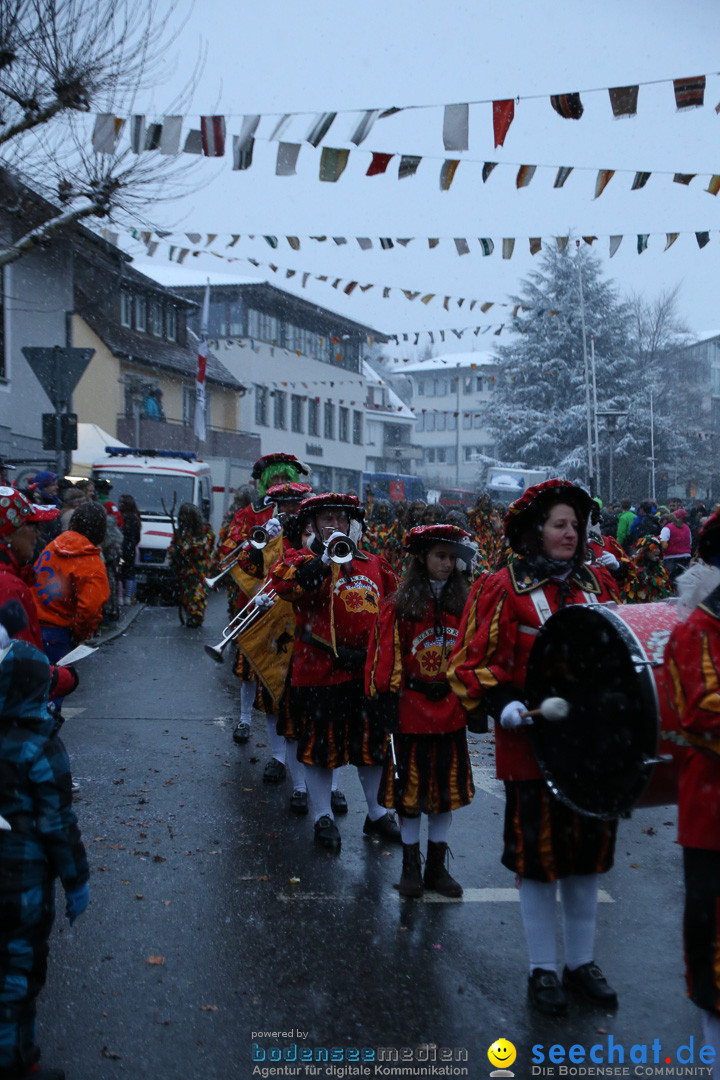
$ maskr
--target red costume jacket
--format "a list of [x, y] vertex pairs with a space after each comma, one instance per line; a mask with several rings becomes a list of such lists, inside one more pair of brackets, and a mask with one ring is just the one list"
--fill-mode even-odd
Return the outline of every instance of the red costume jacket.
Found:
[[[538, 580], [527, 562], [519, 559], [497, 573], [481, 578], [474, 584], [467, 602], [459, 630], [459, 639], [448, 665], [448, 680], [464, 708], [469, 712], [482, 700], [495, 719], [496, 771], [499, 779], [513, 781], [537, 779], [542, 776], [532, 750], [527, 726], [506, 730], [500, 726], [499, 715], [506, 703], [523, 698], [528, 658], [542, 621], [531, 595], [545, 596], [551, 613], [558, 611], [560, 582], [550, 579]], [[582, 567], [572, 574], [565, 605], [617, 599], [616, 587], [611, 575], [601, 567]]]
[[[14, 636], [35, 645], [39, 650], [43, 651], [42, 639], [39, 621], [31, 587], [35, 584], [35, 575], [32, 565], [21, 567], [8, 547], [0, 542], [0, 606], [11, 600], [18, 600], [24, 609], [28, 621], [26, 627]], [[65, 696], [74, 690], [76, 683], [72, 673], [68, 668], [51, 665], [51, 688], [50, 697]]]
[[274, 503], [267, 506], [257, 502], [242, 508], [236, 512], [221, 543], [218, 554], [222, 558], [234, 551], [236, 547], [248, 540], [253, 529], [259, 526], [264, 526], [268, 520], [277, 514]]
[[444, 734], [466, 727], [466, 716], [455, 694], [450, 692], [440, 700], [433, 700], [420, 690], [407, 686], [408, 680], [441, 685], [446, 682], [448, 658], [458, 637], [460, 618], [443, 611], [444, 634], [436, 635], [434, 621], [434, 604], [429, 600], [421, 621], [414, 621], [398, 616], [394, 600], [390, 598], [381, 605], [366, 664], [366, 693], [371, 697], [385, 693], [399, 694], [399, 720], [401, 734]]
[[670, 704], [678, 717], [681, 729], [692, 744], [685, 755], [680, 772], [678, 800], [678, 840], [683, 846], [720, 851], [720, 590], [716, 589], [686, 620], [676, 625], [666, 647], [664, 661]]
[[[293, 603], [297, 624], [292, 673], [292, 686], [325, 686], [342, 684], [358, 677], [358, 671], [341, 670], [331, 652], [333, 627], [336, 647], [357, 650], [367, 650], [380, 602], [397, 589], [398, 579], [385, 559], [368, 554], [367, 561], [356, 559], [341, 568], [332, 564], [318, 587], [305, 589], [297, 581], [297, 571], [317, 558], [311, 551], [290, 549], [284, 559], [272, 568], [271, 576], [272, 586], [280, 596]], [[349, 573], [351, 580], [347, 580], [343, 568]], [[361, 674], [364, 662], [364, 657], [359, 666]]]

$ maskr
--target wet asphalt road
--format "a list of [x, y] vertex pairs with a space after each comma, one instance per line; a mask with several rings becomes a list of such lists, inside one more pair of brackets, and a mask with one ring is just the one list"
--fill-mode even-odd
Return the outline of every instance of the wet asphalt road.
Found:
[[354, 770], [339, 774], [351, 811], [339, 824], [344, 844], [338, 857], [313, 847], [312, 816], [298, 819], [287, 810], [290, 781], [276, 787], [261, 783], [268, 752], [264, 717], [256, 716], [251, 743], [237, 748], [231, 737], [237, 694], [230, 664], [215, 666], [201, 646], [219, 639], [225, 603], [214, 597], [205, 629], [180, 628], [175, 609], [146, 607], [124, 636], [104, 646], [81, 666], [82, 686], [67, 703], [63, 734], [81, 789], [76, 806], [91, 865], [91, 908], [72, 928], [58, 915], [51, 945], [49, 980], [39, 1004], [39, 1033], [44, 1063], [65, 1066], [69, 1080], [251, 1078], [254, 1074], [253, 1041], [266, 1051], [275, 1047], [414, 1048], [427, 1043], [468, 1053], [465, 1076], [488, 1076], [487, 1047], [501, 1036], [517, 1047], [516, 1077], [531, 1076], [530, 1048], [537, 1043], [591, 1046], [612, 1036], [626, 1047], [659, 1038], [671, 1051], [701, 1033], [698, 1011], [685, 999], [681, 935], [682, 874], [673, 807], [642, 811], [621, 824], [615, 868], [603, 879], [596, 956], [621, 996], [618, 1012], [610, 1016], [574, 1003], [564, 1022], [533, 1017], [526, 1006], [526, 954], [513, 878], [500, 863], [503, 800], [493, 777], [490, 736], [472, 736], [477, 792], [473, 805], [455, 814], [451, 833], [452, 871], [466, 889], [464, 902], [401, 901], [392, 886], [400, 874], [400, 850], [363, 837], [364, 799]]

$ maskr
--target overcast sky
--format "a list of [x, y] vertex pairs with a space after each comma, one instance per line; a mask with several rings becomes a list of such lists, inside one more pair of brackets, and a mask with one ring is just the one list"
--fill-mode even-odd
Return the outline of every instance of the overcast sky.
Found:
[[[720, 198], [706, 193], [710, 173], [720, 173], [719, 65], [720, 5], [714, 0], [603, 0], [602, 4], [495, 0], [414, 0], [366, 0], [356, 5], [317, 0], [301, 4], [294, 0], [206, 0], [196, 5], [172, 50], [178, 55], [176, 83], [160, 87], [136, 109], [161, 115], [203, 46], [208, 56], [187, 112], [186, 128], [197, 127], [199, 114], [222, 113], [228, 117], [228, 137], [239, 132], [243, 113], [262, 113], [251, 169], [232, 172], [231, 157], [200, 162], [199, 186], [181, 202], [154, 208], [153, 223], [183, 231], [220, 234], [212, 247], [222, 254], [233, 233], [243, 237], [228, 254], [246, 255], [284, 267], [394, 288], [389, 300], [376, 288], [349, 296], [311, 279], [306, 288], [261, 268], [260, 276], [385, 332], [462, 327], [478, 321], [453, 305], [410, 303], [397, 290], [401, 288], [502, 303], [537, 262], [527, 248], [530, 236], [595, 235], [606, 271], [623, 290], [637, 290], [649, 298], [680, 284], [680, 312], [697, 335], [720, 330]], [[295, 177], [275, 177], [276, 143], [267, 141], [279, 113], [302, 113], [283, 137], [301, 143], [315, 112], [340, 112], [322, 145], [345, 148], [360, 109], [395, 107], [405, 110], [377, 123], [336, 184], [318, 181], [320, 151], [304, 144]], [[494, 150], [491, 104], [471, 104], [469, 151], [453, 156], [442, 148], [443, 104], [520, 97], [504, 147]], [[677, 112], [672, 78], [708, 74], [704, 108]], [[635, 118], [613, 120], [606, 87], [645, 82]], [[563, 120], [550, 107], [549, 94], [581, 90], [585, 113], [579, 121]], [[415, 237], [406, 249], [361, 251], [353, 237]], [[228, 265], [211, 256], [191, 259], [187, 267], [245, 275], [255, 271], [246, 261]], [[371, 150], [396, 154], [384, 176], [365, 177]], [[439, 191], [439, 172], [444, 157], [463, 159], [449, 192]], [[398, 181], [396, 166], [402, 153], [425, 156], [416, 176]], [[162, 244], [151, 263], [135, 243], [128, 248], [144, 271], [168, 259]], [[528, 188], [516, 190], [515, 178], [519, 164], [541, 165]], [[593, 199], [597, 170], [618, 170], [600, 199]], [[655, 173], [644, 190], [629, 191], [636, 169]], [[561, 164], [575, 169], [562, 190], [553, 190], [554, 175]], [[310, 241], [316, 234], [349, 237], [348, 246]], [[517, 238], [513, 259], [501, 260], [502, 237]], [[468, 237], [472, 254], [458, 257], [452, 238]], [[483, 258], [476, 238], [493, 238], [495, 254]], [[614, 258], [608, 259], [608, 236], [626, 237]], [[675, 172], [699, 174], [688, 187], [672, 182]], [[651, 233], [647, 252], [636, 254], [637, 233]], [[500, 163], [485, 185], [481, 174], [484, 160]], [[694, 233], [710, 229], [711, 243], [700, 251]], [[267, 233], [282, 238], [275, 252], [260, 238]], [[672, 248], [663, 253], [667, 232], [682, 233]], [[494, 309], [479, 321], [497, 323], [505, 317]], [[300, 237], [300, 251], [291, 250], [284, 236]], [[442, 237], [438, 248], [428, 251], [427, 237]], [[470, 341], [485, 346], [498, 340], [490, 335]]]

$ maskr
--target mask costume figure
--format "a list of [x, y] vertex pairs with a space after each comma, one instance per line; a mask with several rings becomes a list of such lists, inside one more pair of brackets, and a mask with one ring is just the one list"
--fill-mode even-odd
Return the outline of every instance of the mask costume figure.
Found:
[[[585, 538], [591, 500], [587, 493], [569, 482], [553, 479], [527, 489], [510, 507], [504, 522], [506, 536], [517, 558], [503, 570], [478, 580], [471, 590], [447, 673], [450, 683], [468, 714], [482, 706], [495, 720], [496, 776], [505, 782], [506, 805], [502, 862], [518, 876], [521, 912], [530, 956], [529, 999], [533, 1008], [547, 1015], [562, 1015], [567, 1009], [566, 990], [602, 1007], [613, 1007], [618, 1000], [593, 959], [598, 876], [612, 867], [617, 823], [583, 816], [565, 806], [544, 783], [530, 741], [524, 691], [528, 659], [539, 628], [550, 615], [568, 605], [604, 602], [617, 598], [613, 577], [602, 567], [585, 566]], [[562, 908], [566, 963], [562, 983], [558, 977], [555, 914], [558, 881]]]
[[[448, 657], [456, 641], [464, 604], [470, 590], [456, 562], [472, 563], [475, 552], [469, 532], [455, 526], [443, 524], [417, 527], [409, 531], [405, 545], [411, 559], [397, 594], [386, 599], [380, 608], [366, 666], [366, 693], [376, 701], [386, 730], [394, 740], [386, 751], [378, 801], [399, 813], [403, 850], [403, 871], [398, 887], [401, 897], [418, 898], [426, 888], [454, 898], [462, 897], [462, 887], [450, 874], [445, 865], [452, 811], [472, 802], [474, 788], [466, 735], [466, 716], [446, 679]], [[421, 870], [420, 831], [422, 813], [428, 815], [428, 844], [424, 875]]]
[[[275, 506], [265, 500], [268, 487], [285, 482], [296, 482], [309, 472], [308, 468], [291, 453], [278, 452], [261, 456], [253, 465], [252, 478], [255, 482], [258, 496], [250, 505], [237, 511], [218, 550], [218, 562], [228, 559], [237, 548], [249, 543], [253, 530], [258, 527], [265, 527], [269, 520], [276, 517]], [[240, 717], [233, 733], [233, 740], [241, 745], [250, 739], [252, 709], [257, 689], [256, 681], [248, 661], [242, 654], [239, 654], [235, 673], [240, 681]], [[229, 619], [233, 618], [239, 610], [246, 606], [262, 582], [262, 578], [257, 579], [254, 584], [241, 572], [231, 571], [232, 583], [228, 585], [228, 597]]]
[[360, 550], [364, 520], [363, 510], [356, 495], [327, 492], [304, 499], [297, 514], [300, 527], [310, 522], [313, 534], [308, 549], [291, 551], [272, 571], [272, 585], [278, 595], [292, 602], [297, 622], [290, 695], [291, 711], [299, 734], [297, 756], [306, 765], [306, 780], [315, 815], [314, 841], [331, 851], [340, 851], [341, 842], [331, 805], [332, 772], [348, 763], [356, 766], [368, 807], [363, 833], [399, 843], [400, 833], [394, 818], [378, 802], [377, 795], [386, 740], [383, 726], [364, 696], [363, 673], [369, 642], [380, 603], [397, 588], [397, 579], [386, 560]]

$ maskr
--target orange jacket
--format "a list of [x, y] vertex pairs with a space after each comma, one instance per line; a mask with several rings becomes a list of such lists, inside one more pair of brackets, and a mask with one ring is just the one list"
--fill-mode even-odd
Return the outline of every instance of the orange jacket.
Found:
[[62, 533], [43, 550], [35, 564], [36, 583], [33, 589], [33, 595], [41, 624], [65, 627], [70, 631], [75, 641], [80, 642], [91, 636], [100, 622], [103, 606], [109, 598], [110, 593], [106, 570], [99, 549], [78, 532], [67, 531]]

